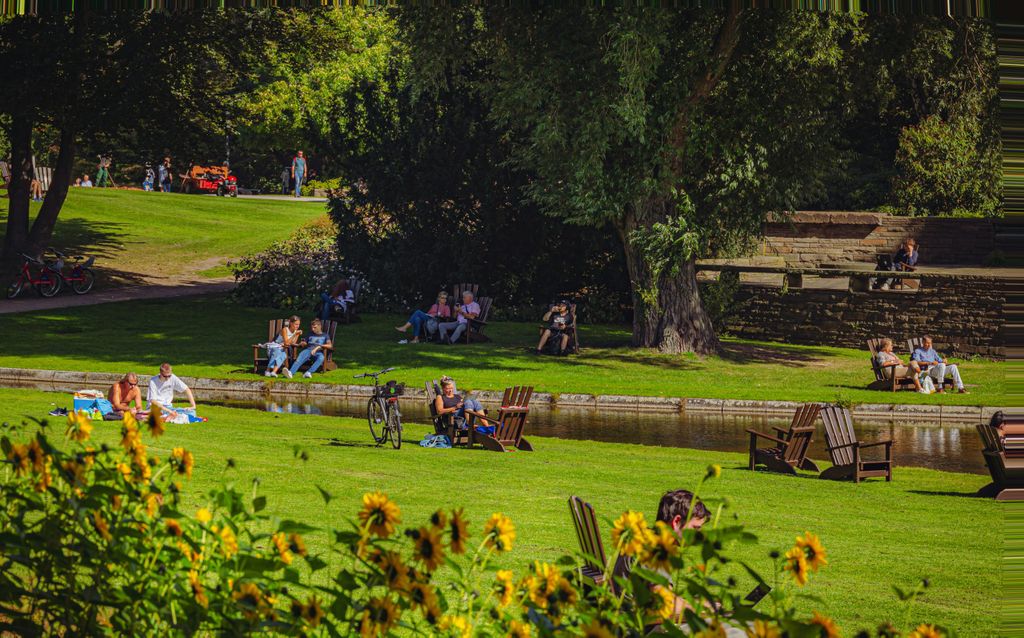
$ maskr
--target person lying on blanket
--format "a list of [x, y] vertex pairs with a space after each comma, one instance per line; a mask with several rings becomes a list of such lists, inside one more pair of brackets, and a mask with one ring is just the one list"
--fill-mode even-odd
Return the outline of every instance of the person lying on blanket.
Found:
[[164, 416], [175, 416], [179, 413], [173, 408], [173, 403], [175, 392], [183, 393], [188, 397], [191, 410], [195, 411], [196, 405], [194, 396], [190, 388], [173, 373], [171, 365], [165, 362], [161, 364], [158, 375], [150, 378], [147, 395], [150, 410], [159, 409]]

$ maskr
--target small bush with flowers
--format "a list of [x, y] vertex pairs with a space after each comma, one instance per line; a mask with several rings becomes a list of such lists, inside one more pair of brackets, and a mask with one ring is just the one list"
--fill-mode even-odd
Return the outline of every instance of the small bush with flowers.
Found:
[[[0, 498], [0, 633], [74, 635], [234, 635], [256, 633], [374, 637], [391, 635], [502, 636], [640, 636], [652, 629], [674, 636], [831, 637], [841, 635], [832, 620], [817, 613], [807, 618], [793, 604], [800, 586], [827, 563], [826, 551], [815, 534], [805, 533], [777, 561], [770, 598], [754, 608], [745, 605], [735, 578], [722, 575], [736, 565], [758, 582], [766, 582], [752, 567], [728, 557], [731, 545], [755, 541], [740, 525], [723, 520], [723, 503], [703, 529], [676, 534], [662, 524], [650, 527], [639, 512], [625, 512], [613, 523], [613, 548], [602, 585], [585, 584], [569, 556], [557, 563], [535, 562], [522, 573], [491, 569], [493, 558], [512, 550], [518, 538], [512, 520], [500, 513], [492, 514], [476, 532], [461, 509], [437, 510], [422, 523], [404, 526], [399, 506], [381, 492], [364, 494], [358, 515], [345, 530], [326, 530], [268, 516], [264, 497], [226, 485], [212, 491], [198, 511], [182, 512], [180, 495], [195, 466], [192, 452], [176, 447], [162, 460], [152, 453], [144, 440], [160, 438], [165, 428], [158, 417], [141, 424], [125, 416], [119, 446], [93, 445], [90, 420], [73, 413], [60, 431], [44, 422], [4, 426], [0, 438], [5, 460]], [[306, 548], [310, 534], [329, 534], [328, 550], [319, 557]], [[921, 625], [906, 634], [908, 638], [935, 638], [946, 632], [930, 625]], [[620, 557], [635, 562], [628, 576], [614, 575]], [[877, 636], [902, 636], [896, 628], [884, 624]], [[704, 481], [718, 476], [718, 466], [711, 466]], [[912, 602], [921, 590], [900, 594]]]

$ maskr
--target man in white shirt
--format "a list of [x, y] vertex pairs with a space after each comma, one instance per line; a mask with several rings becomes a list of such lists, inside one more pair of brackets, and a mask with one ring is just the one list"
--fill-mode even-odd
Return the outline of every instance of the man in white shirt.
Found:
[[[481, 309], [478, 303], [474, 301], [474, 295], [470, 292], [466, 290], [463, 294], [463, 305], [456, 305], [456, 321], [452, 322], [446, 322], [439, 324], [439, 333], [441, 342], [447, 342], [453, 344], [457, 343], [459, 339], [468, 327], [469, 320], [474, 319], [480, 314]], [[448, 331], [453, 331], [449, 340]]]
[[175, 414], [172, 404], [175, 392], [184, 393], [188, 397], [191, 409], [195, 411], [196, 405], [194, 396], [190, 388], [175, 375], [173, 374], [171, 364], [164, 363], [160, 365], [159, 375], [150, 377], [147, 395], [147, 399], [151, 411], [154, 406], [164, 412]]

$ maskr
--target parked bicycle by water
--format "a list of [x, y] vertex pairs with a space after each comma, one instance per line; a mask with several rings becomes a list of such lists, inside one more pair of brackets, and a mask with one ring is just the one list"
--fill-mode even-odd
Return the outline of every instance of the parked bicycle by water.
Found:
[[95, 261], [95, 257], [84, 258], [80, 256], [73, 257], [74, 262], [70, 264], [70, 270], [65, 273], [64, 269], [67, 264], [68, 258], [66, 254], [54, 248], [48, 248], [48, 251], [55, 255], [57, 260], [48, 266], [57, 272], [65, 285], [69, 285], [76, 294], [86, 294], [92, 289], [95, 282], [95, 275], [91, 268]]
[[382, 445], [389, 438], [393, 447], [398, 450], [401, 446], [402, 432], [401, 415], [397, 398], [404, 393], [405, 385], [392, 380], [383, 385], [379, 384], [379, 377], [397, 369], [392, 367], [375, 372], [354, 375], [354, 378], [372, 377], [374, 382], [373, 393], [367, 403], [367, 418], [371, 434], [377, 446]]
[[[23, 262], [17, 278], [7, 287], [6, 295], [9, 300], [18, 296], [26, 287], [30, 286], [34, 288], [38, 294], [44, 297], [52, 297], [59, 293], [62, 287], [63, 281], [58, 270], [54, 269], [53, 266], [27, 254], [21, 253]], [[38, 274], [33, 275], [30, 266], [38, 268]]]

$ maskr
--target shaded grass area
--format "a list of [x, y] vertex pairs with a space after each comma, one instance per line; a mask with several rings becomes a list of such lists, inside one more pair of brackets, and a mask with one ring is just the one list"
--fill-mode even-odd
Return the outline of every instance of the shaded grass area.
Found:
[[[324, 204], [317, 203], [209, 197], [205, 196], [121, 190], [72, 188], [58, 220], [52, 245], [71, 254], [96, 255], [98, 269], [110, 281], [124, 283], [138, 281], [143, 275], [153, 278], [168, 277], [201, 270], [201, 276], [214, 277], [230, 274], [224, 266], [227, 260], [261, 250], [274, 241], [284, 239], [304, 223], [324, 213]], [[0, 238], [6, 227], [8, 200], [0, 197]], [[34, 218], [41, 204], [32, 203], [31, 214]]]
[[[922, 395], [911, 392], [892, 393], [865, 389], [873, 378], [866, 351], [726, 339], [719, 357], [670, 356], [628, 347], [630, 335], [628, 326], [582, 326], [580, 335], [585, 351], [579, 356], [560, 358], [536, 356], [537, 323], [495, 322], [486, 329], [492, 342], [472, 345], [397, 344], [402, 335], [393, 330], [405, 317], [366, 315], [360, 323], [337, 327], [335, 359], [340, 369], [314, 378], [320, 382], [353, 383], [355, 373], [397, 366], [394, 378], [418, 386], [445, 373], [457, 378], [461, 389], [497, 389], [526, 383], [543, 392], [867, 403], [912, 403], [1004, 406], [1004, 363], [976, 360], [960, 365], [966, 382], [975, 386], [971, 394]], [[0, 316], [0, 366], [89, 371], [153, 373], [162, 360], [173, 362], [179, 375], [252, 380], [252, 344], [267, 339], [267, 320], [284, 314], [280, 311], [247, 308], [218, 296], [117, 303], [62, 310]], [[303, 383], [279, 379], [277, 383]], [[302, 325], [308, 332], [308, 316]]]
[[[210, 423], [168, 427], [166, 435], [151, 445], [151, 452], [165, 459], [173, 447], [184, 446], [196, 454], [195, 477], [183, 486], [187, 513], [207, 504], [204, 494], [222, 481], [232, 481], [246, 492], [255, 477], [268, 500], [268, 510], [276, 516], [339, 529], [358, 510], [361, 493], [384, 489], [400, 504], [405, 525], [420, 525], [437, 507], [465, 507], [476, 539], [488, 514], [501, 510], [514, 520], [518, 533], [514, 551], [497, 565], [522, 569], [532, 560], [553, 560], [577, 548], [565, 500], [574, 493], [593, 503], [602, 519], [613, 518], [626, 509], [639, 509], [652, 521], [659, 496], [669, 489], [695, 487], [710, 462], [723, 465], [722, 477], [706, 485], [705, 496], [712, 501], [728, 496], [731, 505], [724, 515], [735, 516], [760, 538], [758, 544], [738, 546], [735, 554], [768, 574], [772, 571], [769, 551], [790, 548], [795, 536], [809, 530], [821, 535], [830, 564], [802, 591], [821, 600], [800, 602], [801, 607], [834, 616], [848, 635], [889, 618], [902, 624], [906, 610], [893, 593], [892, 586], [908, 587], [927, 576], [932, 584], [909, 616], [910, 622], [938, 622], [967, 637], [997, 634], [1004, 505], [972, 496], [988, 479], [979, 476], [900, 467], [892, 483], [874, 480], [859, 485], [746, 471], [744, 454], [540, 438], [532, 438], [537, 451], [501, 454], [479, 451], [426, 449], [409, 442], [400, 450], [372, 447], [364, 420], [277, 414], [217, 407], [200, 407]], [[64, 395], [0, 389], [0, 421], [44, 414], [52, 402], [67, 403]], [[118, 444], [119, 423], [97, 423], [93, 435], [99, 443]], [[313, 553], [326, 549], [326, 535], [316, 534], [306, 538]], [[408, 425], [405, 435], [414, 441], [428, 430], [422, 425]], [[317, 489], [318, 484], [336, 497], [326, 506]], [[293, 447], [307, 451], [309, 461], [297, 460]], [[609, 542], [610, 524], [602, 520], [605, 543]], [[238, 464], [235, 470], [224, 470], [229, 457]]]

